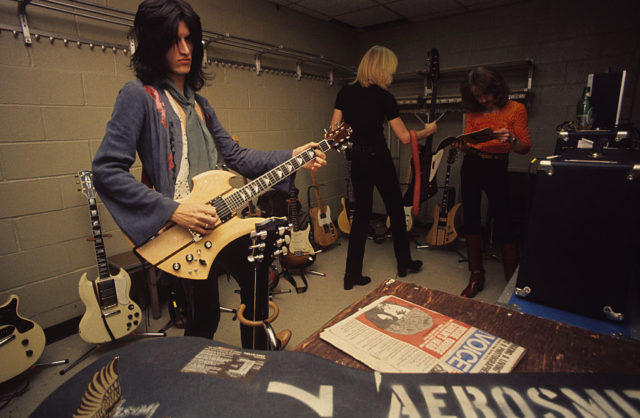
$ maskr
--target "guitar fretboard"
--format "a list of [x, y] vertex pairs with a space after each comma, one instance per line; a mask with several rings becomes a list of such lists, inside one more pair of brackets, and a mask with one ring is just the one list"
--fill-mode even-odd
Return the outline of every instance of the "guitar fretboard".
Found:
[[96, 287], [98, 303], [102, 309], [108, 308], [117, 305], [117, 297], [114, 280], [111, 278], [105, 249], [101, 229], [98, 212], [96, 198], [89, 198], [89, 205], [92, 231], [99, 275], [99, 280], [96, 281]]
[[[314, 158], [317, 155], [313, 149], [308, 149], [300, 154], [295, 156], [225, 197], [218, 197], [209, 202], [215, 207], [220, 219], [223, 223], [232, 218], [233, 214], [248, 204], [254, 198], [259, 196], [264, 193], [270, 188], [288, 177]], [[327, 140], [323, 140], [319, 144], [318, 148], [324, 152], [329, 150], [330, 146]]]
[[98, 266], [99, 276], [102, 279], [109, 278], [110, 274], [101, 229], [98, 212], [96, 200], [95, 198], [89, 198], [89, 204], [92, 232], [97, 262]]
[[448, 212], [448, 200], [449, 183], [451, 167], [451, 164], [448, 164], [446, 172], [444, 189], [443, 190], [443, 197], [441, 207], [440, 216], [445, 215], [445, 217]]

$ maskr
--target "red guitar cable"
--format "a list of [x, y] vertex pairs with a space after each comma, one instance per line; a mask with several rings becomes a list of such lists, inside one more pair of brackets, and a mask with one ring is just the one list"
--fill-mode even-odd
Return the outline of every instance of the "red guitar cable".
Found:
[[409, 130], [410, 136], [412, 156], [413, 165], [414, 169], [414, 180], [413, 203], [412, 212], [413, 216], [418, 216], [419, 209], [420, 203], [420, 187], [421, 177], [420, 164], [420, 160], [417, 135], [415, 130]]

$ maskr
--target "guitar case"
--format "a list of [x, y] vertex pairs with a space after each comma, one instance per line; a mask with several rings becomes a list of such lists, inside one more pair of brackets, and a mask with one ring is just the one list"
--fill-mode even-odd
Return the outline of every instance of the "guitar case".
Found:
[[632, 283], [640, 278], [640, 159], [640, 151], [607, 149], [595, 156], [592, 150], [567, 150], [561, 157], [550, 157], [541, 161], [535, 177], [535, 185], [520, 267], [516, 284], [516, 295], [539, 304], [598, 319], [622, 322], [628, 318], [630, 302], [639, 298], [632, 294]]

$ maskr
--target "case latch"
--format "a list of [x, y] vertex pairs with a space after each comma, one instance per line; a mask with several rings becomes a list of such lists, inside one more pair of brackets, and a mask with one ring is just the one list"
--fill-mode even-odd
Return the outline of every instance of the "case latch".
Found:
[[543, 170], [546, 174], [550, 176], [554, 174], [554, 171], [550, 160], [541, 160], [539, 164], [539, 170]]
[[527, 297], [531, 292], [531, 288], [528, 286], [523, 287], [525, 288], [518, 288], [516, 287], [514, 292], [517, 296], [522, 297]]
[[612, 308], [607, 305], [603, 307], [603, 314], [604, 312], [606, 318], [612, 321], [618, 322], [622, 322], [624, 319], [624, 314], [616, 312], [614, 312]]
[[634, 181], [640, 174], [640, 164], [634, 164], [627, 174], [627, 180], [632, 181]]

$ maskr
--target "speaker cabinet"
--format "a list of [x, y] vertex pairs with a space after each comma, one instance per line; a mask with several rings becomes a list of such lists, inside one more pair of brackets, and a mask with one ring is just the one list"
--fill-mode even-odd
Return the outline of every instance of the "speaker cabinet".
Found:
[[591, 317], [623, 322], [628, 316], [631, 282], [639, 279], [640, 251], [640, 153], [629, 150], [607, 149], [595, 156], [591, 150], [570, 150], [558, 157], [541, 160], [536, 173], [534, 194], [527, 226], [522, 258], [516, 285], [516, 294], [536, 303]]

